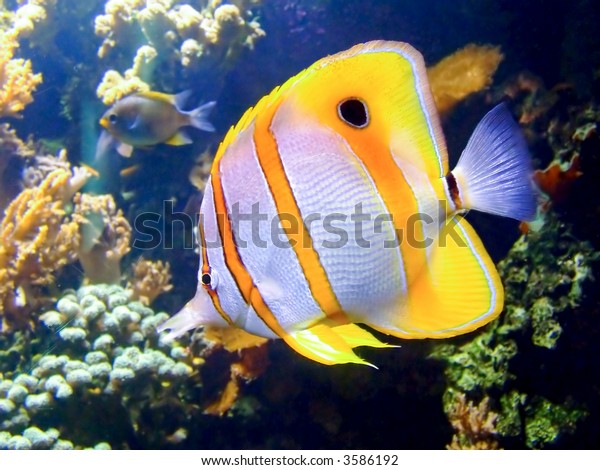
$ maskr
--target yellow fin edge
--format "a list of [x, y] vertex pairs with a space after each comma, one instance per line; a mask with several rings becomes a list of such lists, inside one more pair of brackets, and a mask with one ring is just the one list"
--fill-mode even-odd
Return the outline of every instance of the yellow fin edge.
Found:
[[370, 333], [354, 324], [341, 325], [333, 328], [320, 324], [310, 328], [289, 334], [283, 337], [284, 341], [297, 352], [310, 359], [325, 365], [343, 364], [351, 363], [376, 367], [355, 354], [352, 349], [361, 346], [380, 348], [396, 347], [382, 342]]

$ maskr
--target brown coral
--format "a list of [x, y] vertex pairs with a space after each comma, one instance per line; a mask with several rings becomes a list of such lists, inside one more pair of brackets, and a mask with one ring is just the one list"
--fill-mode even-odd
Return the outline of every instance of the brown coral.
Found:
[[496, 431], [495, 424], [498, 415], [490, 410], [489, 405], [489, 397], [485, 397], [476, 407], [471, 401], [467, 402], [465, 395], [461, 393], [457, 393], [454, 398], [454, 404], [448, 415], [451, 424], [456, 431], [451, 443], [446, 448], [457, 450], [498, 449], [499, 445], [496, 439]]
[[204, 336], [205, 340], [221, 347], [230, 352], [238, 352], [245, 349], [260, 346], [264, 344], [269, 340], [265, 338], [253, 335], [239, 328], [227, 328], [205, 327], [204, 332]]
[[435, 102], [440, 113], [447, 113], [459, 102], [471, 94], [482, 90], [491, 85], [493, 76], [503, 58], [499, 47], [487, 46], [478, 46], [474, 44], [470, 44], [448, 56], [435, 65], [429, 68], [427, 72]]
[[150, 305], [154, 299], [163, 293], [169, 292], [173, 287], [171, 280], [170, 264], [160, 261], [152, 261], [141, 258], [133, 265], [133, 279], [129, 282], [128, 287], [132, 292], [132, 299], [137, 300], [146, 305]]
[[230, 369], [230, 379], [219, 397], [204, 410], [206, 414], [221, 416], [227, 412], [235, 403], [239, 395], [242, 382], [249, 382], [261, 375], [265, 371], [268, 363], [266, 343], [259, 346], [245, 349], [239, 352], [239, 360], [231, 364]]
[[256, 378], [264, 372], [268, 364], [267, 349], [268, 339], [252, 335], [238, 328], [218, 328], [206, 327], [204, 331], [204, 337], [207, 342], [212, 344], [208, 351], [209, 355], [216, 349], [222, 348], [229, 352], [232, 361], [230, 365], [230, 376], [229, 380], [217, 399], [205, 408], [205, 413], [213, 415], [223, 415], [234, 405], [239, 395], [242, 382], [248, 382]]
[[0, 311], [5, 321], [12, 322], [24, 321], [25, 317], [20, 315], [29, 301], [31, 291], [37, 286], [47, 285], [53, 282], [58, 271], [63, 267], [76, 259], [80, 240], [77, 223], [66, 215], [65, 206], [91, 175], [84, 170], [68, 171], [59, 169], [49, 173], [39, 186], [25, 189], [10, 203], [0, 224]]
[[11, 30], [7, 32], [0, 32], [0, 117], [18, 117], [28, 103], [33, 101], [32, 94], [38, 85], [42, 82], [42, 78], [41, 74], [33, 74], [30, 60], [19, 59], [13, 58], [15, 50], [18, 48], [17, 35], [17, 31]]
[[536, 170], [534, 173], [534, 178], [539, 188], [550, 197], [555, 204], [559, 204], [565, 201], [568, 196], [570, 188], [575, 180], [583, 174], [580, 170], [580, 156], [574, 155], [571, 160], [566, 165], [559, 162], [554, 162], [543, 170]]

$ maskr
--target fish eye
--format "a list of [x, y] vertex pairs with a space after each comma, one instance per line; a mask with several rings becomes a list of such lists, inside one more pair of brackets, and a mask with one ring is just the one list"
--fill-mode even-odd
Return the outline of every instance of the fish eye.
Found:
[[200, 282], [203, 286], [204, 287], [208, 289], [215, 290], [218, 284], [218, 278], [217, 274], [214, 270], [210, 270], [210, 272], [206, 272], [202, 274], [200, 278]]
[[202, 285], [207, 287], [210, 286], [210, 285], [212, 281], [212, 277], [210, 273], [203, 273], [201, 277], [201, 281]]
[[339, 117], [346, 123], [355, 128], [365, 128], [369, 123], [369, 113], [366, 105], [362, 100], [355, 98], [350, 98], [339, 103], [337, 108]]
[[117, 121], [117, 115], [114, 113], [113, 113], [108, 116], [108, 119], [111, 124], [115, 124]]

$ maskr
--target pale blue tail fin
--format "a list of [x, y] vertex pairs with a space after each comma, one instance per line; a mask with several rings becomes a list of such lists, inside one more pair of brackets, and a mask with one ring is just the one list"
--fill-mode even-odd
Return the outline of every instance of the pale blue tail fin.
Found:
[[456, 180], [462, 209], [472, 209], [520, 220], [532, 220], [536, 211], [536, 198], [532, 178], [532, 167], [530, 154], [520, 128], [513, 118], [506, 105], [500, 104], [486, 114], [476, 128], [452, 173]]
[[208, 121], [208, 117], [211, 112], [216, 105], [216, 101], [211, 101], [194, 109], [188, 113], [190, 118], [190, 125], [198, 129], [203, 130], [207, 132], [214, 132], [215, 130], [214, 126]]

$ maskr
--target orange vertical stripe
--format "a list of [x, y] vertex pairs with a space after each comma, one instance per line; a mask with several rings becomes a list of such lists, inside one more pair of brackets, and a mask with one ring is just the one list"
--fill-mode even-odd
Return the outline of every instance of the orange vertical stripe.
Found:
[[273, 314], [264, 301], [242, 261], [235, 243], [227, 210], [227, 207], [219, 173], [220, 171], [218, 162], [214, 162], [216, 166], [213, 170], [211, 177], [216, 215], [218, 227], [222, 242], [225, 262], [242, 296], [248, 305], [252, 306], [261, 320], [276, 334], [281, 337], [286, 336], [287, 332], [283, 329]]
[[[372, 120], [368, 127], [363, 129], [352, 129], [328, 109], [329, 101], [324, 102], [320, 108], [309, 100], [318, 91], [312, 86], [299, 86], [295, 88], [294, 105], [299, 107], [298, 112], [333, 130], [342, 136], [354, 155], [358, 158], [371, 178], [376, 189], [393, 219], [394, 226], [400, 242], [400, 248], [408, 287], [422, 272], [426, 264], [426, 254], [424, 250], [409, 242], [407, 236], [420, 242], [424, 236], [419, 226], [414, 224], [419, 212], [419, 208], [415, 195], [401, 170], [394, 160], [390, 147], [390, 137], [392, 133], [390, 122], [384, 118], [386, 110], [385, 100], [369, 100], [372, 115]], [[345, 97], [342, 90], [338, 92], [340, 101]]]
[[291, 224], [282, 224], [285, 232], [296, 255], [314, 299], [326, 316], [337, 324], [346, 324], [348, 320], [344, 313], [325, 270], [314, 247], [312, 238], [304, 222], [283, 166], [275, 138], [270, 130], [270, 126], [277, 106], [272, 106], [256, 117], [254, 137], [255, 145], [259, 163], [266, 178], [268, 186], [274, 199], [278, 214], [287, 214], [297, 223]]

